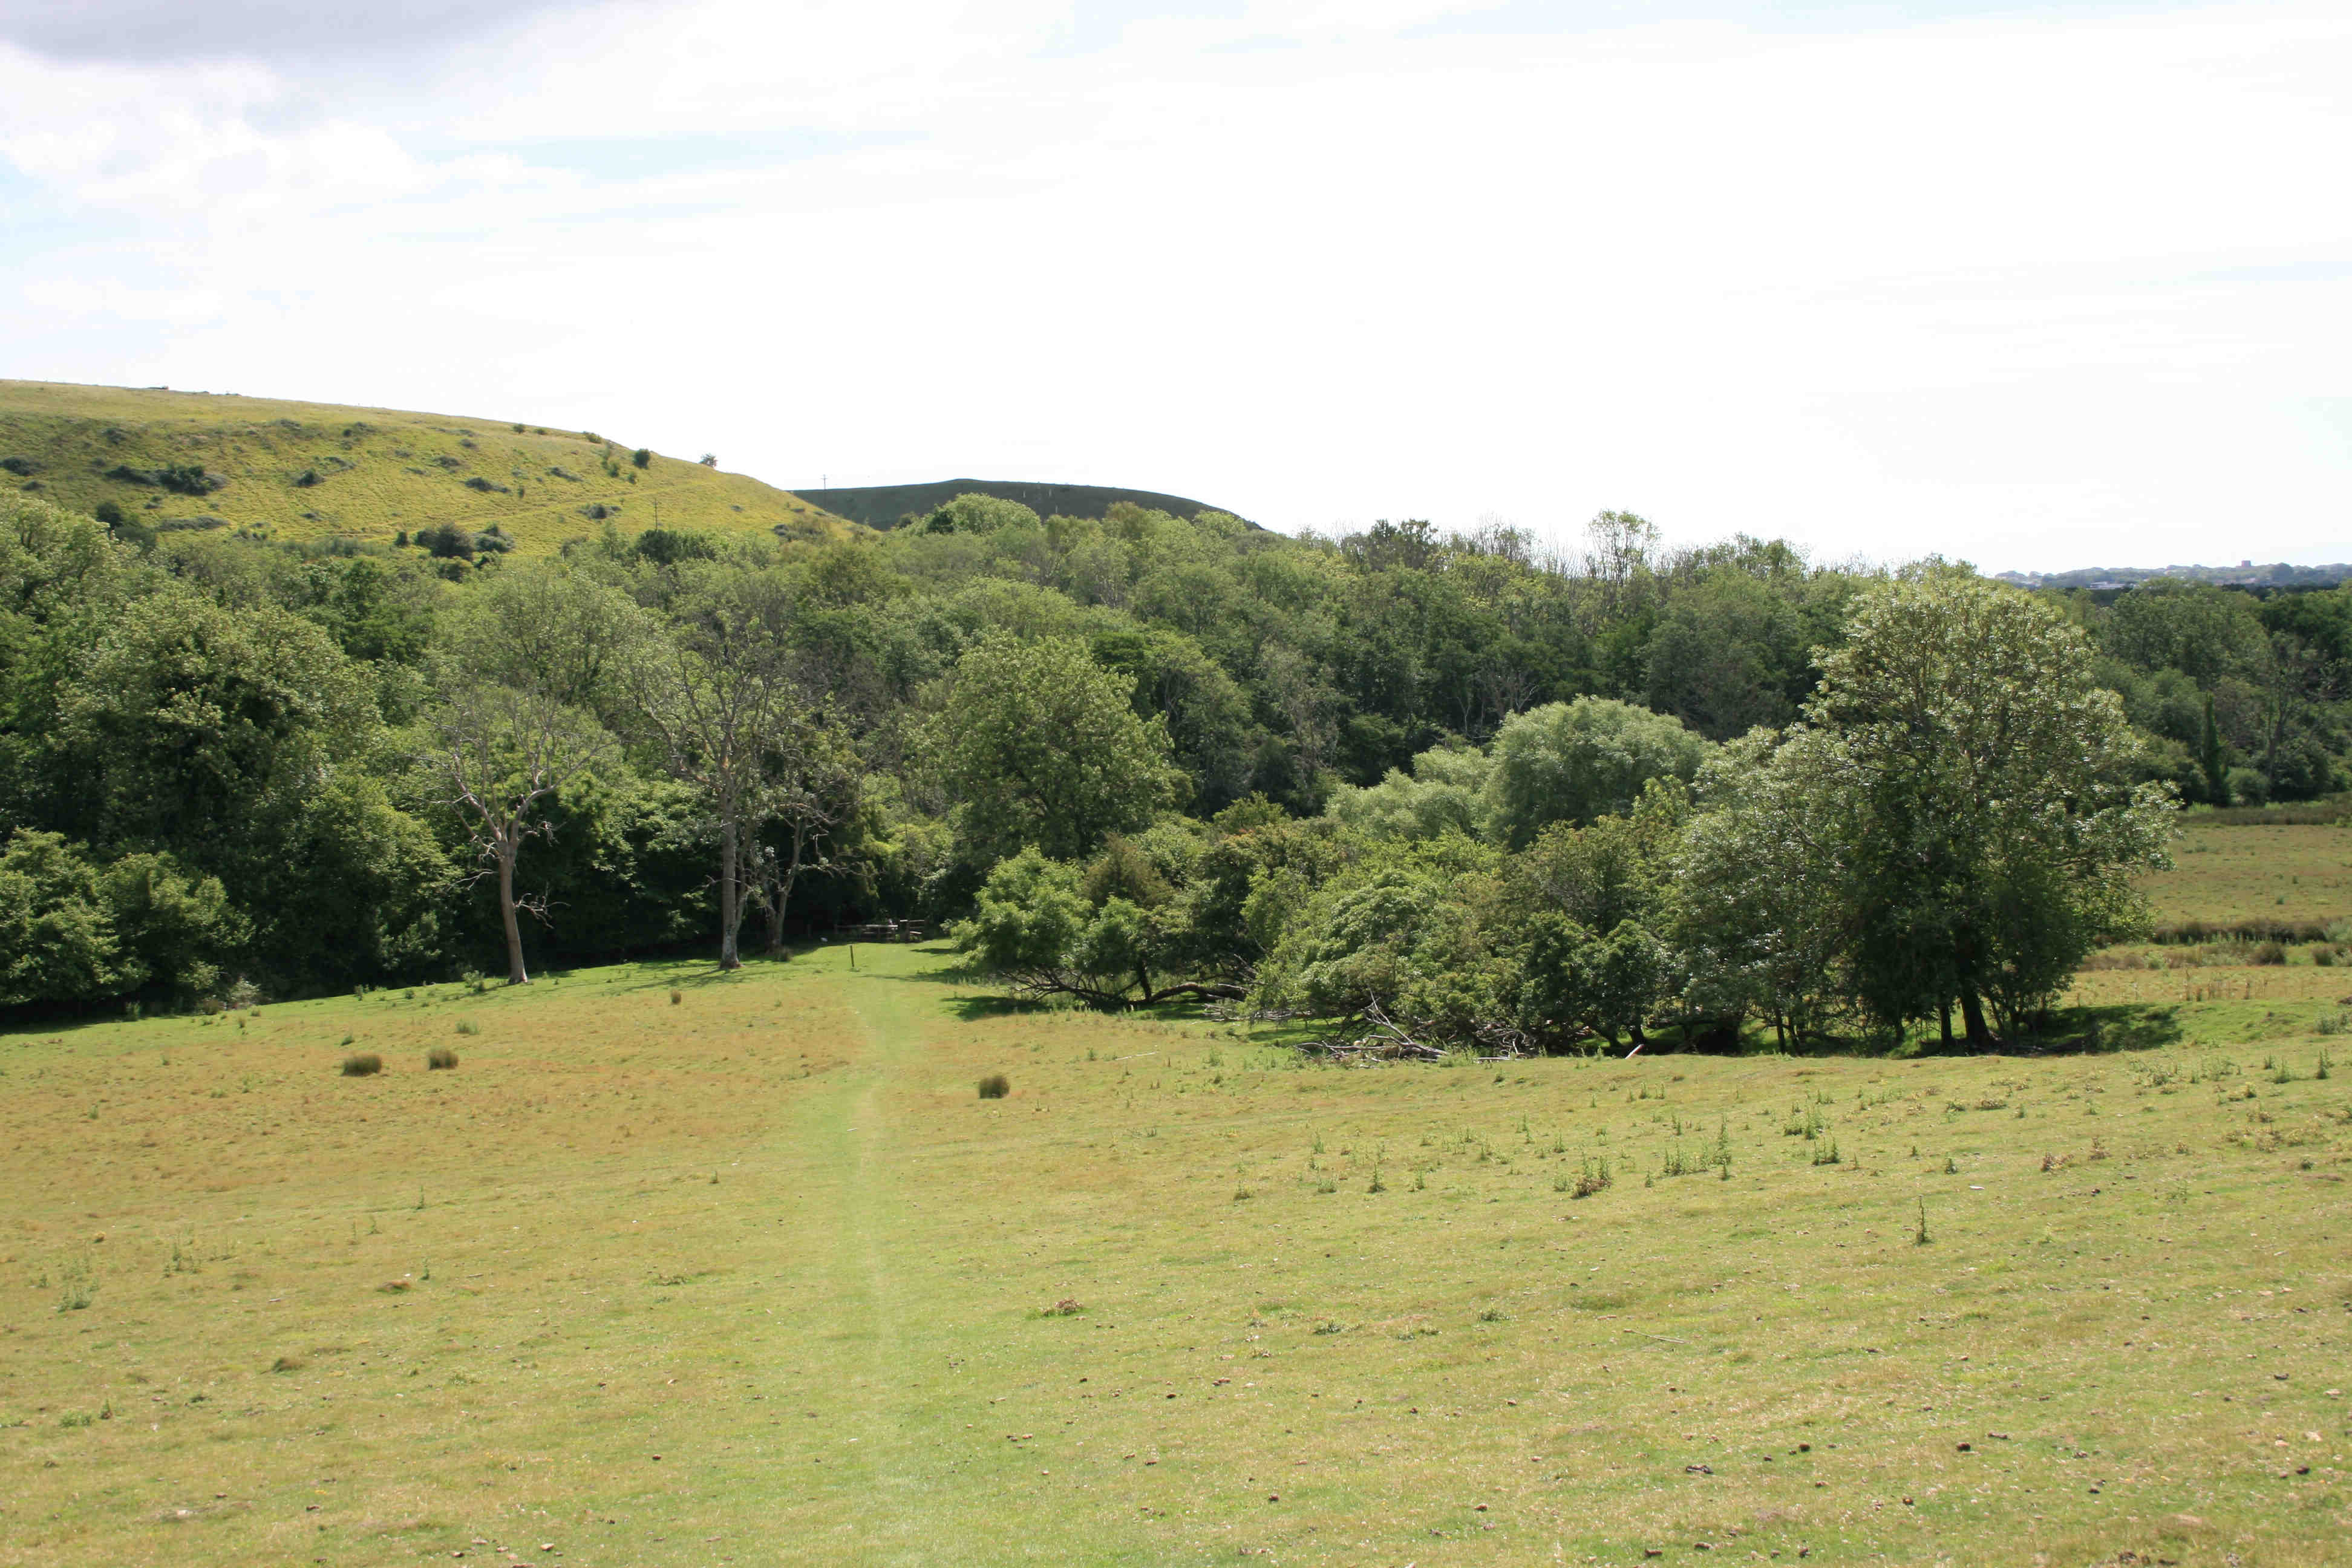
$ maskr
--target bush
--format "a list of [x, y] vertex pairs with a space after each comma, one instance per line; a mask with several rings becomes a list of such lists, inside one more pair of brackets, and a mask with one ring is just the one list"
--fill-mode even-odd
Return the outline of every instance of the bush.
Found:
[[427, 1051], [427, 1070], [453, 1070], [458, 1066], [458, 1058], [454, 1050], [446, 1047], [436, 1047]]
[[981, 1079], [978, 1083], [978, 1097], [983, 1100], [1001, 1099], [1008, 1096], [1010, 1089], [1009, 1079], [1005, 1075], [1000, 1073], [988, 1075]]
[[191, 496], [203, 496], [225, 487], [226, 481], [205, 471], [201, 465], [190, 464], [166, 465], [154, 475], [154, 482], [163, 489], [177, 493]]
[[2255, 947], [2250, 956], [2249, 962], [2255, 965], [2279, 965], [2286, 963], [2286, 954], [2284, 947], [2277, 942], [2267, 942]]
[[464, 1036], [475, 1036], [479, 1034], [478, 1025], [474, 1019], [465, 1018], [457, 1021], [456, 1025], [456, 1032]]
[[631, 461], [635, 467], [640, 469], [648, 468], [653, 455], [648, 448], [637, 448], [631, 454]]
[[470, 532], [449, 524], [443, 524], [419, 530], [415, 535], [415, 542], [434, 557], [470, 559], [475, 552], [475, 540]]
[[716, 558], [717, 549], [708, 538], [695, 532], [665, 529], [651, 529], [639, 535], [635, 547], [642, 557], [663, 566], [691, 559], [708, 560]]
[[322, 478], [314, 468], [305, 469], [291, 481], [296, 488], [310, 488], [322, 483]]
[[353, 1077], [371, 1076], [381, 1072], [383, 1066], [382, 1058], [375, 1052], [352, 1054], [343, 1059], [341, 1069], [343, 1076]]

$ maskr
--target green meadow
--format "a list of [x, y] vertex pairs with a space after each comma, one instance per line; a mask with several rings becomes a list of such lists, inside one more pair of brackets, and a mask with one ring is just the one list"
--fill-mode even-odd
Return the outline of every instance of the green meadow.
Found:
[[943, 947], [821, 947], [726, 976], [688, 963], [575, 971], [517, 991], [446, 986], [0, 1036], [0, 1563], [1392, 1563], [1699, 1562], [2316, 1564], [2341, 1562], [2348, 1533], [2352, 1076], [2322, 1034], [2035, 1058], [1652, 1057], [1341, 1068], [1317, 1065], [1238, 1024], [1008, 1008], [960, 976]]

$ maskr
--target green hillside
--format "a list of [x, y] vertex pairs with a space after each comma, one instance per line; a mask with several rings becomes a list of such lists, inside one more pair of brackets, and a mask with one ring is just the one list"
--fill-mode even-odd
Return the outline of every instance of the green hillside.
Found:
[[1100, 520], [1108, 517], [1113, 505], [1123, 502], [1188, 520], [1218, 509], [1192, 500], [1161, 492], [1092, 485], [959, 479], [929, 483], [818, 489], [801, 492], [803, 498], [843, 518], [887, 531], [908, 519], [929, 513], [961, 494], [983, 494], [1025, 505], [1039, 515]]
[[85, 512], [109, 500], [151, 529], [243, 531], [280, 542], [309, 542], [338, 537], [389, 542], [397, 531], [447, 525], [478, 531], [497, 526], [525, 553], [544, 553], [611, 523], [631, 533], [656, 527], [714, 531], [833, 533], [842, 522], [789, 492], [683, 458], [655, 454], [640, 470], [620, 439], [490, 419], [205, 394], [0, 380], [0, 480]]

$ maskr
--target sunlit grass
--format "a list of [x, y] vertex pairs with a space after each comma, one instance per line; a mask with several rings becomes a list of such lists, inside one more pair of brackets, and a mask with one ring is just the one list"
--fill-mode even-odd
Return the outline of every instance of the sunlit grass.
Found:
[[[2324, 1563], [2339, 1552], [2345, 1521], [2347, 1079], [2316, 1075], [2320, 1040], [2027, 1059], [1649, 1058], [1336, 1069], [1202, 1023], [1012, 1011], [950, 982], [943, 952], [861, 945], [719, 977], [685, 964], [586, 972], [481, 996], [450, 987], [263, 1008], [247, 1022], [159, 1020], [0, 1037], [0, 1455], [16, 1484], [0, 1509], [0, 1563], [504, 1561], [507, 1553], [577, 1563], [1318, 1561], [1430, 1563], [1685, 1560], [1696, 1543], [1791, 1562], [2112, 1562], [2125, 1550], [2193, 1563]], [[457, 1072], [425, 1068], [460, 1015], [479, 1023]], [[382, 1054], [381, 1076], [340, 1076], [352, 1048]]]

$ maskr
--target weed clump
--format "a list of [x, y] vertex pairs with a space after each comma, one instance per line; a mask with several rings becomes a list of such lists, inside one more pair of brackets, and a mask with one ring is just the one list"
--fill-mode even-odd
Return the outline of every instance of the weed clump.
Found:
[[1008, 1097], [1010, 1090], [1009, 1078], [1001, 1073], [986, 1075], [979, 1080], [977, 1086], [978, 1097], [982, 1100], [994, 1100]]
[[466, 1036], [478, 1036], [479, 1032], [478, 1023], [469, 1018], [460, 1018], [456, 1025], [456, 1033]]
[[372, 1076], [382, 1072], [383, 1062], [380, 1055], [372, 1051], [351, 1054], [342, 1060], [341, 1070], [343, 1076], [352, 1077]]
[[676, 989], [672, 989], [669, 994], [670, 1005], [678, 1005], [682, 1004], [683, 998], [682, 991]]
[[446, 1047], [434, 1047], [428, 1052], [426, 1061], [428, 1070], [453, 1070], [458, 1066], [458, 1058], [454, 1050]]
[[1572, 1198], [1580, 1199], [1593, 1195], [1610, 1187], [1613, 1183], [1610, 1163], [1605, 1156], [1598, 1160], [1587, 1160], [1582, 1163], [1582, 1169], [1574, 1183], [1571, 1192]]

